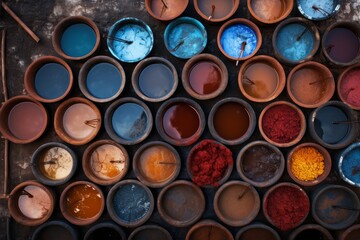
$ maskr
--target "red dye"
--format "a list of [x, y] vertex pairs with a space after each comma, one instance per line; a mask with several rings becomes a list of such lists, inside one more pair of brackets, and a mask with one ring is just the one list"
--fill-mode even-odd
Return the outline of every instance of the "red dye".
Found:
[[351, 70], [347, 73], [345, 75], [343, 79], [340, 87], [340, 91], [345, 101], [352, 105], [360, 107], [360, 68], [356, 68], [356, 69]]
[[202, 186], [208, 185], [219, 186], [219, 180], [221, 180], [225, 173], [228, 167], [233, 165], [232, 152], [226, 147], [211, 140], [202, 140], [194, 149], [190, 157], [190, 170], [193, 176], [193, 180], [197, 185]]
[[278, 143], [287, 143], [295, 139], [299, 135], [301, 128], [301, 120], [299, 115], [296, 110], [284, 104], [285, 105], [280, 105], [272, 107], [265, 112], [262, 122], [263, 126], [264, 133], [272, 140]]
[[277, 226], [280, 230], [285, 231], [289, 230], [297, 226], [307, 215], [309, 211], [310, 205], [309, 201], [302, 191], [293, 187], [283, 186], [284, 187], [279, 187], [269, 194], [266, 203], [266, 209], [275, 226]]

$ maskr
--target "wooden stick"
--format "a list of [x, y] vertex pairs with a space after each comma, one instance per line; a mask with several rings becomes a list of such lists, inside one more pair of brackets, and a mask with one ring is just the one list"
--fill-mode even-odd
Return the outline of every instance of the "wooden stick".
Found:
[[32, 37], [34, 41], [38, 43], [40, 40], [40, 38], [24, 23], [9, 7], [3, 2], [1, 2], [1, 5], [4, 9], [19, 25]]

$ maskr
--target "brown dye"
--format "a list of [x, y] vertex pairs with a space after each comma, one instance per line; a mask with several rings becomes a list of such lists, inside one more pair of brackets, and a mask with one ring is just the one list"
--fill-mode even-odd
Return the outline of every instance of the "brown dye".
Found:
[[8, 127], [11, 133], [16, 137], [23, 140], [30, 139], [34, 138], [43, 128], [45, 123], [44, 115], [40, 107], [36, 104], [32, 102], [22, 102], [15, 105], [11, 110], [8, 117]]
[[243, 136], [247, 131], [249, 127], [250, 122], [249, 115], [247, 111], [244, 106], [239, 103], [233, 102], [229, 102], [219, 106], [214, 115], [214, 127], [217, 133], [223, 138], [227, 140], [232, 140], [237, 139]]
[[19, 197], [18, 200], [18, 205], [19, 209], [24, 216], [31, 219], [40, 219], [47, 215], [51, 207], [51, 200], [49, 194], [43, 189], [37, 186], [32, 185], [28, 185], [22, 190], [27, 192], [27, 194], [22, 193]]
[[133, 236], [132, 239], [133, 240], [168, 240], [168, 238], [166, 234], [160, 230], [156, 229], [145, 229], [141, 231], [140, 231]]
[[190, 240], [232, 240], [232, 238], [230, 238], [224, 230], [216, 226], [212, 225], [208, 226], [203, 226], [195, 230], [191, 235], [189, 239]]
[[[151, 3], [151, 8], [155, 15], [156, 15], [161, 18], [167, 19], [169, 18], [173, 18], [179, 15], [179, 13], [183, 11], [186, 7], [186, 1], [180, 0], [152, 0]], [[165, 2], [166, 6], [162, 3]]]
[[286, 0], [252, 0], [251, 2], [251, 6], [255, 14], [261, 19], [267, 21], [273, 21], [279, 19], [284, 13], [286, 9]]
[[[200, 10], [204, 15], [208, 17], [212, 16], [212, 19], [218, 19], [223, 18], [230, 14], [230, 13], [234, 7], [234, 0], [198, 0], [198, 5]], [[215, 6], [215, 10], [213, 12], [212, 9], [213, 4]]]
[[200, 62], [194, 65], [191, 69], [189, 75], [189, 83], [191, 87], [196, 93], [201, 94], [210, 94], [214, 92], [219, 88], [221, 81], [221, 71], [217, 64], [214, 63], [209, 61], [203, 61], [205, 62]]
[[249, 229], [242, 233], [238, 240], [277, 240], [276, 236], [270, 231], [266, 229], [260, 228], [251, 228], [253, 229]]

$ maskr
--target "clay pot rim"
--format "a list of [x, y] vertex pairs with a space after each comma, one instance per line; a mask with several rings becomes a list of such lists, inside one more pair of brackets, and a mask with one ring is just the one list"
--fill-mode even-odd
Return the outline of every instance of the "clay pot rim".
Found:
[[346, 229], [342, 233], [339, 238], [339, 240], [346, 240], [347, 236], [353, 231], [356, 230], [360, 230], [360, 224], [355, 224]]
[[276, 240], [281, 240], [280, 236], [279, 235], [274, 229], [267, 225], [260, 223], [254, 223], [243, 227], [238, 231], [236, 235], [235, 240], [240, 240], [241, 235], [245, 232], [249, 230], [259, 228], [267, 230], [272, 233]]
[[[201, 100], [206, 100], [214, 98], [218, 96], [223, 93], [227, 86], [228, 82], [228, 71], [226, 65], [219, 58], [214, 55], [204, 53], [206, 54], [201, 54], [193, 56], [193, 57], [186, 62], [183, 68], [182, 73], [182, 83], [185, 90], [189, 95], [196, 99]], [[221, 72], [221, 81], [219, 86], [218, 89], [211, 93], [207, 94], [200, 94], [194, 91], [191, 86], [189, 82], [189, 75], [192, 69], [195, 65], [199, 63], [200, 62], [211, 62], [217, 65], [219, 68]]]
[[[189, 181], [185, 180], [177, 180], [163, 188], [160, 192], [157, 199], [157, 208], [160, 215], [163, 220], [172, 225], [176, 227], [187, 227], [192, 225], [200, 219], [205, 210], [205, 204], [206, 206], [205, 197], [200, 187], [193, 183]], [[163, 199], [169, 190], [173, 188], [181, 187], [182, 186], [186, 186], [191, 188], [196, 191], [197, 194], [199, 198], [200, 207], [199, 205], [197, 216], [193, 217], [193, 218], [186, 221], [180, 221], [173, 218], [169, 216], [163, 207], [162, 208]]]
[[125, 240], [127, 239], [125, 233], [119, 226], [112, 222], [108, 221], [104, 222], [98, 223], [97, 224], [92, 226], [92, 227], [88, 229], [84, 236], [84, 240], [88, 240], [92, 233], [93, 234], [96, 230], [100, 229], [105, 228], [110, 228], [114, 230], [119, 234], [121, 238], [120, 240]]
[[347, 116], [350, 121], [355, 120], [354, 115], [353, 117], [351, 108], [344, 103], [339, 101], [330, 101], [326, 103], [313, 110], [309, 116], [308, 122], [310, 134], [314, 140], [324, 147], [331, 149], [338, 149], [346, 147], [353, 142], [354, 138], [355, 139], [358, 128], [357, 124], [349, 124], [349, 129], [348, 133], [340, 142], [333, 144], [326, 143], [326, 142], [321, 139], [317, 134], [315, 130], [314, 124], [316, 116], [319, 110], [320, 110], [325, 107], [330, 106], [334, 106], [342, 110]]
[[269, 196], [272, 192], [278, 188], [283, 187], [290, 187], [296, 189], [300, 192], [302, 193], [302, 194], [305, 198], [309, 206], [309, 208], [302, 220], [297, 223], [297, 224], [292, 227], [295, 228], [303, 223], [309, 214], [311, 205], [310, 200], [305, 190], [299, 186], [293, 183], [287, 182], [282, 182], [273, 186], [269, 189], [267, 191], [263, 197], [262, 206], [263, 212], [265, 217], [268, 221], [270, 223], [274, 226], [278, 228], [278, 226], [276, 226], [271, 218], [268, 214], [267, 210], [266, 209], [267, 205], [267, 201]]
[[[14, 219], [17, 222], [23, 225], [28, 226], [36, 226], [45, 223], [51, 216], [54, 210], [56, 201], [55, 194], [52, 189], [51, 189], [36, 181], [32, 180], [28, 180], [28, 181], [23, 182], [14, 187], [9, 196], [10, 196], [10, 197], [8, 201], [8, 207], [10, 214]], [[50, 205], [48, 211], [42, 218], [36, 219], [29, 218], [24, 215], [19, 208], [18, 203], [18, 197], [19, 199], [18, 192], [30, 185], [32, 185], [40, 188], [46, 192], [49, 197], [50, 201]], [[11, 197], [12, 196], [15, 196], [15, 198]]]
[[41, 110], [44, 121], [44, 123], [41, 130], [33, 138], [25, 139], [20, 139], [13, 135], [9, 129], [8, 125], [8, 121], [0, 121], [0, 130], [6, 140], [7, 139], [14, 143], [21, 144], [25, 144], [33, 142], [42, 136], [46, 129], [48, 125], [48, 118], [49, 120], [48, 114], [44, 106], [38, 101], [29, 96], [23, 95], [20, 95], [13, 97], [6, 101], [5, 102], [0, 109], [0, 116], [8, 116], [11, 110], [18, 104], [24, 102], [31, 102], [37, 105], [40, 109]]
[[[151, 102], [160, 102], [165, 100], [171, 97], [175, 92], [178, 86], [178, 76], [177, 71], [173, 64], [168, 60], [162, 57], [151, 57], [143, 60], [139, 62], [133, 70], [131, 80], [132, 86], [136, 94], [141, 98], [146, 101]], [[171, 89], [165, 96], [158, 98], [154, 98], [146, 96], [140, 89], [138, 82], [141, 72], [148, 66], [152, 64], [155, 64], [158, 63], [165, 65], [168, 69], [169, 68], [172, 73], [173, 79], [173, 85]]]
[[344, 181], [349, 184], [353, 186], [360, 187], [360, 182], [358, 183], [354, 182], [351, 180], [346, 176], [345, 175], [342, 169], [342, 165], [345, 158], [347, 154], [348, 154], [352, 151], [358, 148], [360, 149], [360, 142], [356, 142], [347, 147], [340, 155], [337, 166], [338, 166], [339, 172], [339, 174], [343, 181]]
[[[286, 75], [284, 70], [281, 64], [274, 58], [270, 56], [266, 55], [259, 55], [251, 58], [245, 61], [241, 66], [238, 75], [238, 84], [241, 92], [245, 97], [251, 101], [256, 102], [268, 102], [272, 100], [273, 100], [280, 95], [284, 88], [286, 83]], [[242, 78], [244, 73], [248, 66], [253, 64], [257, 62], [264, 62], [275, 69], [279, 76], [278, 83], [276, 88], [273, 93], [266, 98], [257, 98], [250, 95], [246, 92], [243, 86], [242, 82]]]
[[283, 20], [289, 16], [293, 9], [294, 4], [294, 0], [286, 1], [286, 11], [284, 11], [282, 15], [278, 18], [273, 20], [268, 20], [260, 18], [254, 11], [251, 5], [251, 1], [253, 0], [247, 0], [247, 3], [248, 9], [252, 17], [256, 19], [259, 22], [263, 24], [274, 24], [279, 22]]
[[[198, 140], [202, 134], [205, 128], [206, 120], [204, 112], [199, 104], [193, 100], [188, 98], [182, 97], [176, 97], [169, 99], [162, 104], [159, 108], [156, 114], [155, 122], [156, 128], [160, 136], [167, 142], [173, 145], [178, 146], [187, 146], [192, 144]], [[164, 129], [163, 128], [162, 119], [164, 114], [166, 110], [173, 105], [177, 104], [178, 103], [182, 103], [186, 104], [190, 106], [197, 112], [199, 120], [199, 126], [197, 130], [191, 137], [184, 139], [177, 140], [172, 138], [166, 134]]]
[[357, 208], [359, 208], [360, 206], [360, 202], [355, 192], [353, 192], [350, 188], [340, 185], [328, 185], [317, 191], [312, 200], [311, 207], [311, 213], [316, 222], [320, 224], [326, 228], [332, 230], [338, 230], [343, 229], [350, 226], [351, 225], [358, 219], [359, 213], [358, 211], [353, 211], [352, 219], [347, 219], [346, 223], [343, 222], [332, 224], [324, 222], [318, 215], [316, 212], [316, 205], [317, 201], [321, 194], [330, 189], [341, 189], [341, 190], [346, 192], [350, 195], [352, 196]]
[[121, 59], [114, 50], [112, 46], [112, 42], [114, 41], [109, 38], [107, 38], [107, 45], [109, 50], [113, 57], [117, 59], [122, 62], [129, 63], [133, 63], [141, 61], [149, 55], [153, 48], [154, 42], [154, 36], [152, 31], [148, 24], [141, 20], [137, 18], [133, 17], [124, 17], [126, 18], [122, 18], [114, 23], [110, 28], [108, 32], [108, 36], [113, 36], [115, 31], [119, 31], [117, 30], [122, 26], [127, 24], [130, 23], [138, 25], [148, 32], [151, 39], [151, 45], [148, 50], [144, 57], [140, 59], [129, 60]]
[[165, 18], [163, 18], [159, 16], [154, 13], [151, 7], [151, 4], [152, 0], [145, 0], [145, 7], [148, 13], [154, 18], [161, 21], [168, 21], [173, 20], [178, 17], [182, 15], [186, 9], [189, 3], [189, 0], [181, 0], [186, 3], [183, 5], [185, 6], [183, 10], [182, 8], [181, 11], [177, 12], [179, 13], [171, 17]]
[[[256, 116], [255, 112], [250, 104], [243, 100], [239, 98], [232, 97], [229, 97], [222, 99], [219, 101], [212, 107], [208, 117], [208, 127], [211, 135], [218, 141], [224, 144], [229, 145], [237, 145], [243, 143], [249, 139], [253, 133], [256, 127]], [[249, 125], [247, 130], [242, 136], [237, 139], [229, 140], [222, 138], [217, 132], [214, 125], [214, 117], [217, 111], [222, 105], [226, 104], [229, 103], [236, 103], [242, 105], [248, 114], [249, 120]]]
[[324, 17], [316, 18], [310, 17], [312, 16], [307, 15], [300, 4], [300, 2], [301, 1], [297, 0], [297, 6], [300, 13], [306, 18], [312, 21], [318, 21], [325, 20], [335, 15], [339, 10], [341, 6], [340, 1], [337, 1], [337, 4], [335, 8], [334, 6], [334, 9], [331, 14]]
[[[100, 185], [110, 185], [115, 183], [119, 181], [124, 178], [129, 169], [130, 161], [128, 153], [126, 149], [121, 145], [115, 142], [115, 141], [103, 139], [104, 140], [99, 140], [92, 143], [86, 148], [82, 156], [82, 167], [85, 174], [87, 178], [88, 178], [93, 182]], [[124, 169], [120, 174], [112, 178], [106, 179], [100, 177], [95, 174], [92, 170], [90, 160], [92, 153], [99, 147], [106, 144], [112, 145], [120, 149], [123, 153], [125, 158]]]
[[[223, 222], [228, 225], [234, 227], [238, 227], [243, 226], [248, 224], [254, 220], [258, 214], [260, 210], [260, 198], [258, 193], [254, 187], [250, 184], [246, 182], [235, 180], [224, 183], [218, 190], [217, 189], [214, 199], [214, 208], [216, 216]], [[249, 215], [245, 217], [241, 220], [233, 220], [224, 215], [219, 205], [219, 200], [223, 193], [227, 188], [233, 186], [242, 186], [248, 189], [243, 191], [250, 191], [254, 197], [254, 203], [252, 211]]]
[[[153, 119], [152, 114], [148, 106], [143, 102], [135, 98], [131, 97], [124, 97], [113, 102], [106, 110], [104, 120], [105, 129], [107, 133], [110, 137], [114, 141], [124, 145], [134, 145], [141, 142], [146, 139], [149, 135], [152, 129], [153, 125]], [[112, 119], [114, 111], [123, 104], [125, 104], [126, 103], [133, 103], [138, 105], [143, 108], [146, 114], [147, 118], [147, 126], [145, 131], [143, 135], [137, 139], [133, 140], [128, 140], [124, 139], [117, 134], [113, 128], [112, 123]]]
[[306, 224], [299, 227], [292, 232], [289, 237], [289, 240], [296, 240], [296, 237], [302, 232], [308, 230], [317, 230], [323, 234], [324, 236], [325, 234], [326, 239], [331, 240], [333, 240], [334, 239], [330, 233], [327, 229], [317, 224]]
[[360, 42], [360, 26], [359, 24], [355, 22], [345, 21], [337, 21], [328, 26], [324, 32], [322, 39], [322, 45], [321, 49], [323, 54], [324, 54], [326, 59], [336, 66], [342, 67], [346, 67], [351, 66], [358, 63], [360, 58], [359, 56], [360, 50], [359, 51], [358, 55], [352, 61], [345, 63], [334, 60], [330, 57], [326, 50], [325, 43], [328, 33], [335, 28], [340, 27], [342, 27], [352, 31], [358, 37]]
[[[92, 55], [96, 52], [100, 45], [100, 32], [98, 27], [97, 26], [90, 18], [82, 16], [70, 16], [61, 20], [55, 27], [52, 37], [52, 44], [56, 52], [63, 58], [70, 60], [74, 60], [74, 61], [86, 59]], [[93, 29], [95, 33], [96, 37], [96, 41], [94, 47], [90, 52], [85, 55], [78, 57], [72, 57], [64, 53], [61, 47], [60, 40], [62, 34], [65, 28], [76, 23], [83, 23], [87, 25]]]
[[[35, 60], [28, 66], [24, 75], [24, 84], [25, 88], [29, 95], [38, 101], [46, 103], [52, 103], [57, 102], [65, 98], [70, 92], [72, 88], [73, 84], [73, 73], [71, 68], [63, 59], [53, 56], [43, 56]], [[67, 88], [65, 92], [59, 97], [51, 99], [44, 98], [39, 95], [36, 90], [34, 86], [35, 77], [38, 70], [46, 64], [48, 64], [49, 63], [55, 63], [59, 64], [64, 67], [67, 71], [69, 75], [69, 83]]]
[[[111, 219], [119, 225], [121, 226], [128, 227], [137, 227], [145, 223], [151, 216], [154, 209], [154, 198], [152, 193], [148, 187], [142, 183], [136, 180], [131, 179], [127, 179], [119, 182], [113, 186], [111, 188], [109, 192], [106, 200], [106, 204], [109, 215]], [[132, 222], [122, 221], [124, 220], [120, 219], [114, 211], [113, 204], [113, 199], [114, 195], [121, 186], [132, 184], [137, 185], [144, 189], [149, 197], [150, 207], [149, 209], [143, 217], [136, 221]]]
[[[285, 160], [284, 156], [280, 150], [275, 146], [265, 141], [254, 141], [244, 146], [239, 152], [237, 156], [236, 163], [236, 167], [237, 171], [241, 178], [242, 179], [246, 182], [247, 182], [256, 187], [267, 187], [272, 185], [276, 183], [281, 177], [282, 176], [285, 169]], [[270, 149], [281, 156], [280, 162], [280, 166], [273, 178], [263, 182], [257, 182], [248, 178], [244, 173], [242, 167], [242, 158], [246, 151], [251, 148], [259, 145], [264, 146]]]
[[[207, 33], [206, 29], [202, 23], [198, 20], [194, 18], [190, 17], [181, 17], [176, 19], [166, 26], [164, 33], [164, 43], [166, 48], [170, 54], [180, 59], [188, 59], [192, 57], [201, 53], [205, 48], [207, 44]], [[171, 48], [168, 43], [168, 39], [170, 31], [175, 27], [180, 24], [182, 24], [183, 23], [187, 23], [195, 26], [200, 30], [203, 35], [203, 42], [201, 47], [198, 52], [193, 55], [189, 57], [185, 57], [177, 55]]]
[[[287, 92], [291, 100], [298, 105], [305, 108], [314, 108], [318, 107], [327, 102], [331, 99], [335, 91], [335, 81], [332, 73], [329, 68], [328, 68], [324, 65], [320, 63], [312, 61], [307, 61], [309, 62], [304, 62], [296, 66], [292, 69], [288, 75], [287, 80]], [[324, 81], [326, 81], [326, 92], [322, 99], [321, 98], [319, 102], [311, 104], [304, 103], [297, 99], [291, 89], [292, 78], [295, 73], [301, 69], [305, 69], [303, 68], [315, 68], [317, 69], [325, 75], [326, 75], [330, 76], [322, 79]]]
[[[99, 110], [95, 104], [88, 100], [84, 98], [80, 97], [74, 97], [69, 99], [68, 99], [61, 103], [58, 107], [55, 112], [54, 119], [54, 128], [56, 133], [60, 138], [61, 139], [67, 143], [74, 145], [83, 145], [88, 143], [95, 138], [99, 131], [102, 123], [101, 114]], [[63, 116], [66, 110], [71, 106], [80, 103], [88, 105], [94, 112], [97, 116], [97, 118], [99, 121], [96, 127], [92, 133], [91, 135], [86, 138], [79, 140], [75, 139], [68, 135], [64, 129], [63, 128]]]
[[[252, 57], [257, 53], [260, 48], [262, 44], [262, 37], [260, 29], [258, 28], [256, 24], [247, 19], [243, 18], [236, 18], [229, 20], [222, 25], [218, 32], [217, 37], [217, 44], [219, 49], [223, 55], [227, 58], [231, 60], [238, 61], [236, 60], [242, 61], [246, 60]], [[227, 54], [224, 50], [221, 45], [221, 36], [225, 29], [237, 23], [242, 24], [249, 26], [256, 34], [257, 38], [257, 44], [255, 50], [249, 55], [245, 57], [241, 58], [235, 58]]]
[[[259, 128], [261, 134], [264, 139], [271, 144], [272, 144], [278, 147], [290, 147], [298, 143], [302, 139], [305, 134], [306, 128], [306, 122], [304, 114], [300, 108], [299, 108], [295, 105], [289, 102], [285, 101], [275, 101], [277, 102], [273, 102], [268, 105], [262, 110], [258, 120]], [[265, 133], [263, 129], [263, 125], [262, 121], [265, 114], [269, 109], [279, 105], [286, 105], [290, 107], [295, 110], [298, 114], [300, 118], [300, 124], [301, 126], [300, 131], [297, 137], [291, 141], [286, 143], [279, 143], [274, 141], [268, 137]]]
[[207, 16], [200, 10], [198, 2], [200, 0], [195, 0], [193, 1], [194, 7], [199, 16], [205, 20], [205, 21], [210, 22], [217, 23], [225, 21], [232, 17], [238, 9], [239, 8], [240, 0], [233, 0], [234, 5], [231, 11], [225, 16], [221, 18], [213, 18], [209, 19], [209, 16]]
[[[318, 50], [320, 46], [320, 34], [315, 24], [308, 20], [304, 18], [298, 17], [294, 17], [283, 20], [278, 26], [277, 26], [272, 36], [272, 44], [274, 51], [274, 56], [278, 59], [283, 63], [289, 65], [295, 65], [311, 60]], [[279, 31], [285, 26], [293, 23], [297, 23], [303, 25], [305, 25], [309, 30], [310, 28], [312, 34], [314, 38], [314, 45], [312, 51], [303, 59], [297, 61], [289, 60], [291, 59], [286, 59], [278, 50], [276, 43], [277, 36]]]
[[[292, 180], [296, 182], [298, 184], [302, 186], [314, 186], [319, 184], [325, 180], [329, 174], [331, 170], [332, 166], [332, 160], [330, 155], [328, 151], [323, 147], [318, 144], [309, 142], [307, 142], [295, 146], [288, 154], [286, 162], [287, 171]], [[293, 154], [298, 150], [305, 147], [310, 147], [314, 148], [320, 152], [320, 153], [324, 158], [324, 172], [315, 179], [316, 180], [304, 181], [299, 179], [293, 174], [291, 170], [292, 158]]]
[[349, 72], [356, 69], [360, 69], [360, 63], [347, 67], [340, 75], [339, 75], [337, 83], [337, 92], [339, 97], [341, 101], [348, 105], [348, 106], [354, 110], [360, 110], [360, 105], [358, 106], [352, 104], [346, 101], [342, 93], [341, 92], [342, 85], [343, 79], [348, 73]]
[[[92, 101], [100, 103], [103, 103], [111, 101], [117, 98], [122, 92], [125, 86], [126, 79], [126, 75], [124, 70], [120, 63], [114, 59], [110, 57], [103, 55], [99, 55], [101, 56], [96, 56], [89, 59], [83, 64], [79, 72], [78, 79], [78, 81], [79, 87], [81, 91], [85, 96], [85, 97]], [[99, 64], [101, 63], [107, 63], [111, 64], [116, 67], [119, 71], [121, 76], [121, 83], [119, 88], [117, 92], [112, 96], [108, 98], [98, 98], [94, 96], [89, 92], [87, 88], [86, 83], [87, 76], [89, 72], [95, 65]]]
[[[77, 156], [73, 150], [64, 144], [59, 142], [48, 142], [38, 147], [32, 155], [31, 160], [31, 167], [33, 174], [39, 182], [49, 186], [57, 186], [63, 184], [67, 182], [73, 177], [75, 173], [77, 168], [78, 160]], [[41, 171], [37, 165], [37, 164], [41, 158], [41, 157], [45, 151], [53, 147], [57, 147], [61, 148], [65, 150], [71, 155], [72, 161], [72, 168], [68, 176], [62, 179], [51, 179], [45, 176]]]
[[[220, 145], [228, 149], [232, 152], [230, 149], [223, 144], [215, 140], [211, 139], [203, 139], [192, 147], [188, 154], [188, 155], [186, 159], [186, 169], [189, 177], [193, 182], [193, 175], [190, 169], [190, 165], [192, 158], [192, 156], [197, 146], [199, 146], [202, 142], [207, 141], [209, 141], [215, 144], [216, 144]], [[232, 164], [228, 166], [222, 178], [217, 182], [218, 184], [218, 186], [220, 186], [226, 182], [229, 178], [233, 169], [234, 162], [232, 160]], [[205, 188], [216, 188], [216, 186], [210, 185], [209, 185], [198, 186], [200, 187]]]
[[[70, 234], [72, 236], [72, 240], [75, 240], [77, 239], [78, 235], [77, 231], [69, 224], [63, 221], [59, 220], [54, 220], [46, 222], [40, 226], [36, 229], [35, 230], [31, 238], [31, 240], [37, 240], [38, 235], [45, 229], [52, 226], [59, 226], [67, 230]], [[69, 239], [67, 240], [71, 240], [71, 239]]]
[[172, 240], [172, 237], [168, 231], [164, 228], [160, 226], [153, 224], [146, 224], [148, 225], [143, 225], [135, 229], [129, 236], [128, 240], [135, 240], [136, 234], [137, 234], [142, 231], [145, 231], [150, 229], [154, 230], [158, 230], [164, 234], [165, 235], [166, 235], [167, 240]]
[[228, 238], [226, 239], [230, 240], [234, 240], [234, 238], [230, 231], [225, 227], [219, 223], [213, 220], [207, 219], [203, 219], [205, 220], [202, 220], [192, 226], [187, 233], [186, 236], [185, 240], [190, 240], [192, 239], [191, 236], [194, 232], [201, 228], [205, 227], [209, 227], [216, 228], [221, 230], [226, 234]]
[[[178, 177], [181, 167], [181, 160], [180, 156], [174, 147], [171, 146], [171, 145], [161, 141], [152, 141], [144, 144], [139, 147], [136, 151], [133, 157], [132, 162], [132, 167], [135, 175], [138, 179], [141, 182], [147, 186], [153, 188], [161, 188], [167, 185], [172, 182]], [[140, 171], [138, 166], [140, 159], [140, 157], [144, 150], [149, 149], [147, 148], [152, 147], [155, 146], [161, 146], [166, 148], [172, 152], [175, 158], [175, 169], [171, 177], [170, 177], [164, 181], [160, 182], [153, 182], [142, 175], [141, 171]]]

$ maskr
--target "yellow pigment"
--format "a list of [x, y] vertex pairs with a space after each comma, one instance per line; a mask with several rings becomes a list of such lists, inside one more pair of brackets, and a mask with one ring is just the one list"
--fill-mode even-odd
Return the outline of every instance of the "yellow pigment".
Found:
[[297, 179], [304, 181], [308, 181], [315, 180], [319, 176], [324, 173], [324, 157], [316, 148], [312, 147], [304, 147], [295, 151], [292, 156], [291, 161], [291, 171]]

